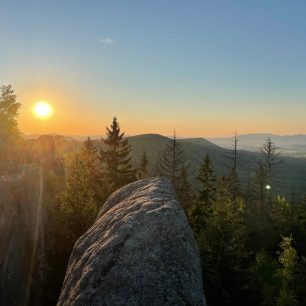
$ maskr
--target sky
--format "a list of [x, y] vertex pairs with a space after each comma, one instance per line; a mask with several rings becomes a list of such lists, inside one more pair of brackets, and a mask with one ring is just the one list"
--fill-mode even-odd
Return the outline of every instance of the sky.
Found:
[[[89, 0], [0, 0], [0, 84], [12, 84], [22, 105], [19, 118], [19, 127], [25, 134], [42, 133], [55, 133], [75, 135], [101, 135], [116, 115], [123, 130], [130, 135], [148, 133], [172, 134], [174, 127], [179, 136], [197, 137], [230, 136], [237, 130], [238, 134], [268, 132], [279, 134], [291, 134], [306, 133], [306, 2], [299, 0], [229, 1], [207, 0], [111, 0], [107, 1]], [[37, 100], [46, 100], [54, 107], [54, 115], [45, 121], [33, 116], [31, 109]]]

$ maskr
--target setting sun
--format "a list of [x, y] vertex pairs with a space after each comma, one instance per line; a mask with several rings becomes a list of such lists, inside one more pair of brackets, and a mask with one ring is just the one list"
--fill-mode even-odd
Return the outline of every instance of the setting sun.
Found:
[[43, 119], [49, 118], [52, 114], [53, 112], [53, 110], [52, 106], [48, 103], [44, 101], [39, 101], [34, 105], [33, 110], [33, 112], [38, 118]]

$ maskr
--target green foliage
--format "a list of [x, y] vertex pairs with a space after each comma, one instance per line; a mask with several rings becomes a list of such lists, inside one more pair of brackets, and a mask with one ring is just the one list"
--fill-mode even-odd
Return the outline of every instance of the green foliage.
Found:
[[19, 109], [22, 105], [16, 101], [17, 97], [11, 85], [7, 85], [6, 87], [5, 85], [0, 87], [1, 96], [0, 97], [0, 128], [1, 134], [4, 133], [17, 133], [18, 131], [17, 122], [17, 118]]
[[110, 129], [108, 126], [106, 129], [106, 139], [102, 139], [103, 143], [108, 147], [106, 151], [100, 150], [100, 157], [106, 172], [106, 176], [108, 180], [112, 187], [112, 190], [116, 190], [124, 185], [136, 180], [136, 170], [132, 168], [131, 161], [131, 148], [128, 142], [128, 138], [124, 138], [124, 133], [121, 133], [119, 124], [116, 117], [114, 117]]
[[[210, 305], [231, 305], [238, 301], [242, 291], [245, 278], [244, 267], [248, 255], [245, 248], [246, 234], [246, 228], [243, 222], [245, 208], [241, 199], [233, 200], [227, 181], [223, 178], [216, 182], [212, 170], [212, 164], [207, 156], [201, 168], [201, 175], [205, 197], [195, 199], [192, 206], [188, 211], [189, 221], [193, 229], [196, 236], [201, 254], [205, 292], [207, 298]], [[214, 192], [214, 197], [206, 197], [209, 186], [213, 186]], [[209, 198], [209, 208], [208, 210], [205, 202]]]
[[168, 141], [162, 155], [159, 160], [159, 171], [160, 175], [167, 177], [171, 181], [175, 188], [180, 184], [180, 177], [184, 168], [186, 172], [188, 168], [187, 161], [185, 155], [184, 149], [181, 143], [177, 141], [175, 133], [174, 132], [173, 138]]
[[84, 142], [80, 152], [79, 159], [82, 166], [87, 174], [90, 186], [94, 193], [94, 198], [97, 208], [101, 207], [109, 195], [111, 191], [110, 192], [110, 187], [105, 174], [106, 170], [101, 162], [99, 154], [97, 149], [92, 141], [89, 136]]
[[176, 190], [178, 198], [183, 208], [188, 209], [189, 205], [190, 207], [192, 203], [192, 199], [191, 186], [188, 180], [188, 174], [187, 169], [184, 165], [181, 171], [181, 174], [177, 182]]
[[298, 256], [298, 251], [292, 247], [293, 238], [283, 238], [281, 245], [281, 251], [275, 254], [281, 235], [289, 236], [290, 232], [295, 232], [297, 246], [306, 253], [305, 242], [305, 228], [306, 206], [289, 203], [283, 196], [267, 197], [265, 186], [267, 179], [266, 169], [264, 165], [258, 168], [257, 186], [262, 188], [264, 201], [261, 201], [261, 188], [252, 189], [253, 196], [248, 198], [247, 207], [239, 195], [233, 196], [231, 177], [216, 178], [211, 161], [207, 155], [200, 169], [201, 188], [198, 195], [187, 210], [188, 219], [196, 237], [200, 250], [203, 272], [204, 290], [209, 305], [262, 305], [266, 306], [305, 305], [305, 294], [306, 279], [305, 260]]
[[199, 195], [198, 196], [199, 201], [202, 201], [206, 207], [208, 207], [210, 202], [214, 200], [215, 195], [216, 191], [216, 177], [214, 174], [213, 166], [209, 156], [207, 153], [206, 155], [201, 166], [200, 167], [199, 173], [197, 177], [198, 181], [200, 181], [201, 185], [201, 187], [198, 191]]
[[68, 241], [74, 242], [79, 237], [92, 225], [97, 213], [95, 200], [94, 199], [94, 192], [90, 183], [90, 178], [88, 175], [87, 169], [83, 167], [77, 155], [76, 156], [68, 171], [67, 178], [67, 184], [66, 191], [62, 194], [60, 202], [61, 202], [61, 210]]
[[293, 240], [292, 236], [282, 238], [280, 245], [280, 251], [277, 251], [274, 259], [263, 250], [257, 253], [255, 262], [251, 268], [252, 276], [252, 280], [254, 295], [259, 293], [260, 301], [260, 305], [267, 306], [292, 306], [305, 305], [305, 288], [306, 280], [304, 260], [299, 257], [294, 247], [292, 246]]
[[141, 158], [137, 173], [137, 178], [140, 179], [144, 179], [148, 177], [148, 164], [149, 164], [147, 156], [146, 151], [144, 150]]
[[19, 139], [19, 133], [17, 121], [18, 112], [21, 106], [21, 104], [17, 102], [17, 97], [11, 85], [4, 86], [0, 86], [0, 93], [1, 91], [0, 100], [0, 173], [8, 169], [9, 165], [16, 159], [16, 155], [17, 143]]
[[275, 298], [278, 294], [279, 282], [277, 275], [278, 264], [277, 261], [272, 258], [265, 250], [260, 250], [256, 255], [255, 261], [250, 269], [252, 280], [251, 284], [254, 295], [258, 295], [260, 301], [260, 305], [266, 306], [270, 306], [275, 305]]
[[280, 245], [282, 251], [279, 253], [278, 260], [281, 266], [278, 271], [278, 276], [280, 280], [281, 284], [278, 297], [277, 298], [277, 306], [285, 306], [290, 305], [294, 306], [298, 305], [296, 290], [297, 282], [298, 260], [297, 252], [292, 246], [292, 237], [283, 237], [282, 241]]

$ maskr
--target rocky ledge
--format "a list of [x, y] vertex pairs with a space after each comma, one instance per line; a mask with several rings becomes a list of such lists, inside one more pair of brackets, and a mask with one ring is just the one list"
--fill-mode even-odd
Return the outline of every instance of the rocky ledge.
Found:
[[202, 282], [200, 262], [197, 245], [182, 208], [177, 200], [172, 186], [166, 178], [151, 178], [130, 184], [113, 193], [103, 206], [94, 225], [78, 240], [74, 248], [70, 259], [58, 305], [76, 306], [117, 305], [194, 305], [206, 305]]

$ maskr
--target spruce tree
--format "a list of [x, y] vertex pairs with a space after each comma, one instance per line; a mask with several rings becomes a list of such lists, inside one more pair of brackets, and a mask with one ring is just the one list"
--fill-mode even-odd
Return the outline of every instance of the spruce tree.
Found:
[[236, 131], [235, 133], [233, 142], [232, 157], [232, 167], [230, 168], [229, 179], [230, 187], [233, 199], [235, 200], [237, 197], [239, 193], [239, 178], [237, 170], [238, 154], [238, 140], [239, 142], [238, 136]]
[[198, 199], [202, 202], [204, 202], [205, 206], [208, 207], [210, 202], [214, 200], [216, 191], [216, 177], [214, 174], [213, 166], [209, 156], [207, 153], [200, 168], [197, 178], [200, 181], [201, 185], [200, 189], [198, 191]]
[[177, 184], [177, 188], [176, 189], [178, 198], [182, 206], [186, 209], [190, 206], [192, 201], [191, 186], [188, 180], [188, 175], [187, 168], [184, 166], [183, 166], [180, 177]]
[[264, 207], [266, 201], [266, 197], [268, 190], [266, 190], [266, 187], [268, 183], [268, 177], [266, 169], [263, 163], [260, 161], [258, 164], [255, 175], [255, 191], [258, 196], [256, 197], [257, 199], [259, 195], [259, 201], [261, 205], [261, 208], [265, 208]]
[[106, 176], [111, 185], [112, 190], [116, 190], [124, 185], [134, 181], [136, 178], [136, 170], [132, 168], [131, 159], [131, 147], [128, 142], [128, 138], [124, 138], [124, 134], [125, 133], [121, 132], [119, 124], [116, 117], [114, 117], [111, 126], [106, 128], [106, 139], [102, 139], [103, 144], [106, 146], [106, 150], [100, 150], [100, 158], [102, 162], [105, 167], [106, 172]]
[[138, 169], [137, 174], [137, 178], [140, 179], [144, 179], [148, 177], [148, 160], [147, 155], [145, 150], [144, 150], [142, 155], [140, 163]]
[[102, 165], [100, 160], [99, 155], [97, 148], [89, 136], [84, 142], [80, 152], [80, 156], [79, 157], [85, 171], [87, 171], [88, 176], [91, 187], [94, 192], [94, 196], [97, 207], [101, 206], [109, 195], [110, 191], [109, 192], [109, 187], [106, 181], [105, 175], [105, 171], [103, 171]]
[[71, 241], [73, 245], [77, 238], [81, 236], [92, 224], [96, 215], [96, 207], [94, 199], [94, 192], [90, 183], [88, 173], [80, 161], [79, 157], [77, 155], [68, 169], [66, 184], [67, 185], [66, 190], [61, 196], [60, 200], [61, 204], [60, 205], [63, 221], [66, 231], [67, 241]]
[[186, 172], [189, 167], [185, 155], [184, 149], [181, 143], [177, 141], [175, 132], [173, 138], [168, 141], [161, 157], [159, 161], [159, 171], [160, 175], [167, 177], [176, 188], [178, 186], [180, 177], [184, 167]]

